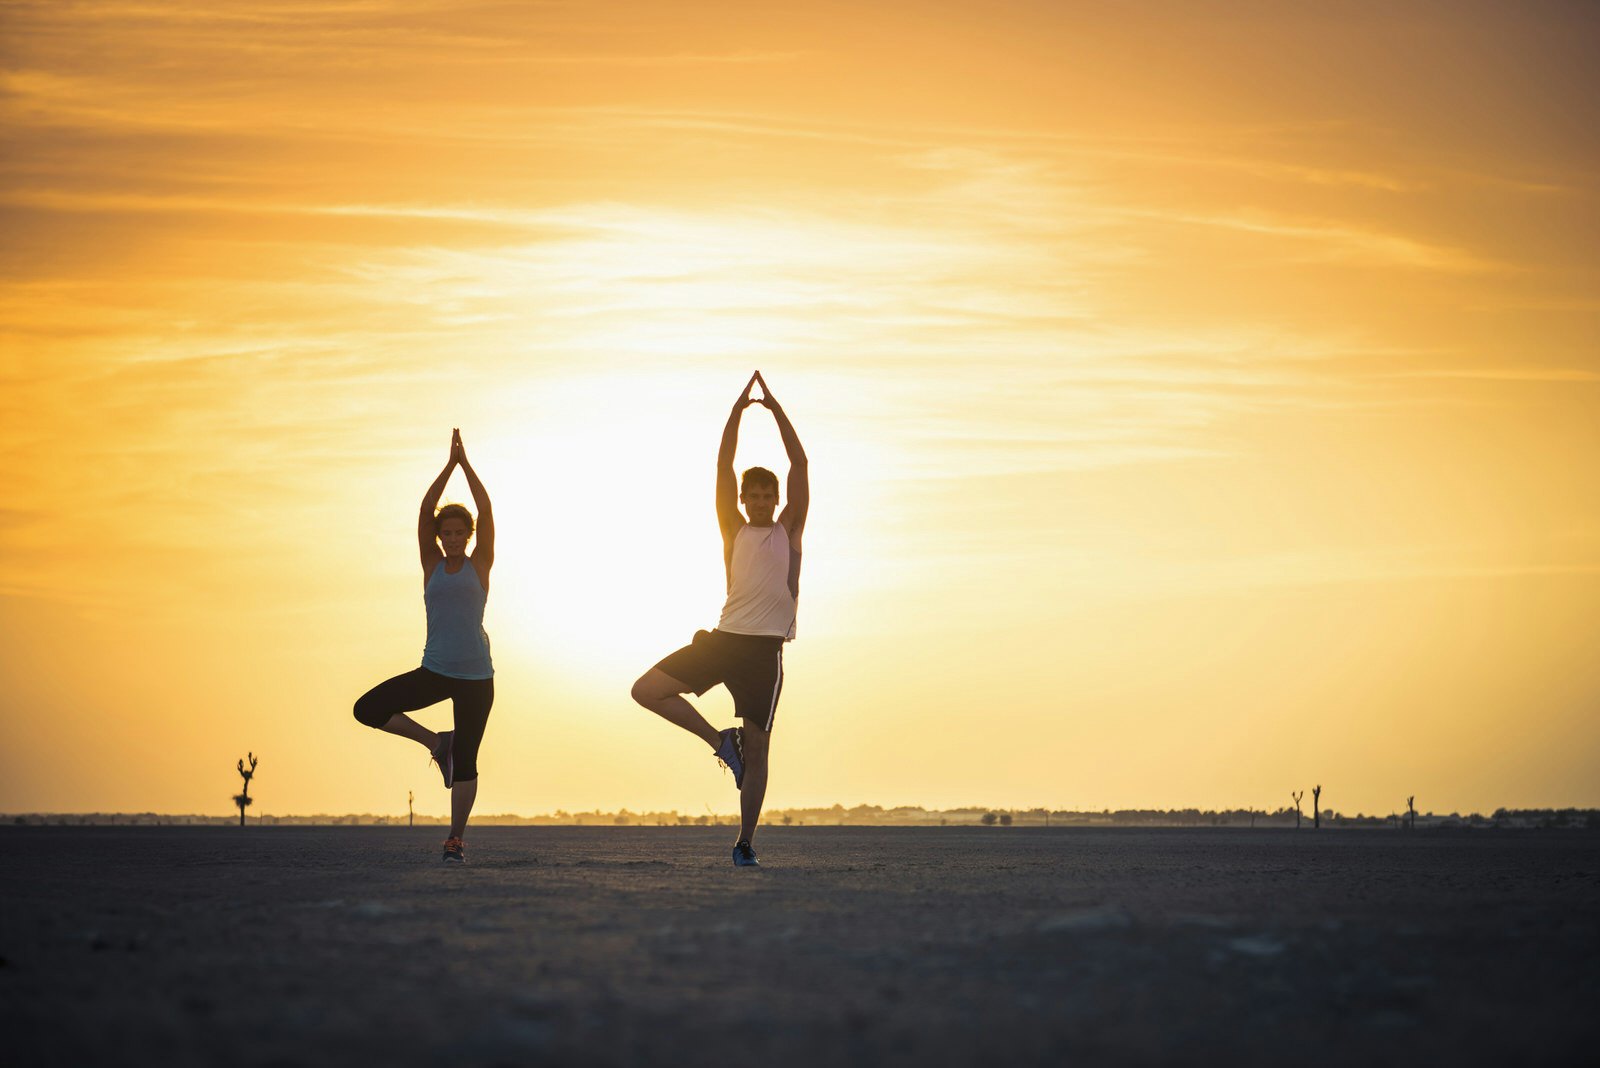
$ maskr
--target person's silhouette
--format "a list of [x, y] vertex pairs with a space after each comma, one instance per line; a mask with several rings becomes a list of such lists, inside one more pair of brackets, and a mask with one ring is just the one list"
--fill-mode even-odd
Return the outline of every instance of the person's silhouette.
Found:
[[[809, 504], [808, 461], [790, 421], [757, 371], [735, 404], [724, 430], [717, 461], [716, 510], [723, 543], [727, 584], [727, 599], [715, 630], [696, 632], [691, 644], [664, 658], [635, 682], [631, 694], [639, 704], [704, 740], [734, 773], [741, 800], [741, 830], [732, 855], [736, 866], [758, 866], [752, 844], [767, 787], [770, 736], [783, 683], [783, 644], [794, 637], [802, 536]], [[742, 411], [754, 403], [772, 411], [789, 458], [788, 505], [775, 517], [779, 500], [777, 475], [763, 468], [750, 468], [736, 484], [733, 465]], [[682, 695], [689, 692], [700, 695], [719, 683], [728, 688], [743, 726], [717, 731]], [[758, 384], [763, 392], [759, 399], [749, 395]]]
[[[451, 826], [442, 857], [447, 862], [465, 862], [463, 834], [476, 797], [478, 783], [477, 756], [494, 698], [493, 670], [488, 636], [481, 627], [494, 557], [494, 524], [489, 496], [467, 459], [458, 429], [452, 432], [450, 459], [424, 495], [417, 524], [427, 619], [427, 637], [421, 667], [378, 684], [355, 703], [354, 714], [359, 723], [413, 740], [426, 747], [438, 764], [445, 787], [451, 791]], [[475, 532], [472, 514], [460, 503], [436, 507], [452, 472], [459, 465], [478, 508], [475, 548], [469, 557], [465, 548]], [[453, 702], [453, 729], [435, 734], [405, 714], [448, 699]]]

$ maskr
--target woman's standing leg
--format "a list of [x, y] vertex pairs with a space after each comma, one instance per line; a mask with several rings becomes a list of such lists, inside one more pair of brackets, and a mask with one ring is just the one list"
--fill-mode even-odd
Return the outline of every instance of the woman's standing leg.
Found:
[[452, 748], [455, 771], [455, 780], [451, 797], [452, 814], [450, 837], [455, 840], [462, 837], [476, 798], [478, 782], [477, 757], [494, 697], [493, 678], [480, 680], [457, 680], [453, 701], [455, 729]]

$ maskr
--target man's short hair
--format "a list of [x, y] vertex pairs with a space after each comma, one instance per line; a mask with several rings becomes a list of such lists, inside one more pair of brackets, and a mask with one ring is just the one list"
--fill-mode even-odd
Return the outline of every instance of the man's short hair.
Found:
[[741, 493], [754, 487], [765, 486], [770, 487], [774, 493], [778, 492], [778, 479], [775, 473], [762, 467], [753, 467], [748, 469], [743, 473], [741, 481]]

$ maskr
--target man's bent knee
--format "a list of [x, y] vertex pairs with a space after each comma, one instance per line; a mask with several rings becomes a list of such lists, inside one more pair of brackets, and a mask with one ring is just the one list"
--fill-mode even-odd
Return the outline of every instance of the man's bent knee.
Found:
[[650, 684], [650, 672], [636, 680], [632, 687], [631, 696], [634, 701], [648, 708], [656, 699], [654, 691]]
[[662, 700], [685, 692], [689, 688], [657, 669], [653, 668], [634, 682], [631, 693], [633, 699], [644, 707], [651, 708]]

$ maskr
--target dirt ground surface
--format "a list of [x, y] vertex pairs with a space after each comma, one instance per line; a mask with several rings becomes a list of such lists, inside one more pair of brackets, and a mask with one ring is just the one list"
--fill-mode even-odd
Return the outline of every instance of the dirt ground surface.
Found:
[[441, 864], [437, 828], [0, 827], [0, 1020], [9, 1064], [376, 1065], [842, 1065], [1246, 1063], [1555, 1063], [1585, 1060], [1600, 1037], [1600, 835], [1581, 832], [1427, 832], [943, 828], [939, 829], [766, 828], [758, 838], [762, 869], [733, 869], [729, 828], [473, 828], [466, 867]]

